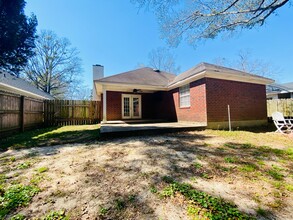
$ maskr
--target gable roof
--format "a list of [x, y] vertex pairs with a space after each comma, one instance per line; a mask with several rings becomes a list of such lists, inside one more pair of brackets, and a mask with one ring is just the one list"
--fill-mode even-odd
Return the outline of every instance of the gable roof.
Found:
[[54, 99], [54, 97], [47, 93], [38, 89], [24, 80], [20, 78], [18, 78], [14, 76], [9, 73], [0, 71], [0, 90], [2, 90], [30, 97], [42, 99]]
[[94, 81], [98, 82], [113, 83], [128, 84], [135, 84], [151, 86], [160, 86], [165, 87], [171, 82], [175, 79], [176, 75], [162, 71], [156, 70], [153, 69], [148, 67], [143, 67], [145, 68], [142, 68], [130, 71], [107, 77], [97, 80]]
[[270, 79], [257, 75], [248, 73], [246, 72], [230, 68], [212, 64], [211, 64], [203, 62], [178, 75], [170, 85], [174, 84], [180, 81], [184, 80], [188, 78], [196, 75], [205, 71], [213, 72], [218, 74], [225, 73], [231, 74], [236, 76], [249, 77], [253, 77], [261, 79], [265, 79], [270, 80]]
[[127, 85], [156, 86], [163, 90], [175, 88], [191, 82], [205, 77], [208, 78], [212, 78], [244, 82], [260, 84], [264, 85], [273, 83], [274, 81], [268, 78], [248, 73], [230, 68], [225, 67], [207, 63], [201, 63], [196, 66], [176, 76], [176, 75], [162, 71], [156, 71], [151, 68], [147, 67], [127, 72], [122, 73], [97, 80], [94, 81], [101, 84], [114, 84]]

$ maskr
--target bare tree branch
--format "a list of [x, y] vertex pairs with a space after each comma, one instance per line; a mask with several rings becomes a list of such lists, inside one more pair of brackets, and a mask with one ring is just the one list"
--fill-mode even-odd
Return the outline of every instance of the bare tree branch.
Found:
[[203, 1], [199, 0], [181, 1], [177, 0], [170, 1], [148, 0], [131, 0], [138, 4], [140, 8], [145, 7], [152, 8], [158, 17], [163, 36], [168, 39], [168, 42], [175, 47], [181, 40], [183, 38], [189, 41], [192, 45], [196, 45], [200, 41], [215, 37], [221, 33], [225, 32], [232, 33], [238, 30], [245, 28], [249, 29], [257, 25], [263, 25], [268, 17], [272, 15], [279, 8], [286, 4], [291, 0], [211, 0]]
[[73, 91], [72, 87], [73, 88], [77, 88], [76, 85], [80, 84], [79, 77], [81, 73], [81, 61], [78, 56], [78, 52], [76, 48], [72, 48], [70, 43], [68, 39], [64, 38], [59, 38], [56, 34], [51, 31], [42, 31], [39, 36], [36, 42], [35, 56], [30, 58], [27, 66], [25, 67], [24, 72], [26, 79], [43, 91], [47, 92], [58, 98], [65, 98], [68, 94], [69, 90]]
[[153, 50], [149, 53], [149, 66], [155, 69], [156, 69], [176, 74], [180, 72], [180, 67], [176, 66], [175, 61], [175, 57], [168, 49], [161, 47], [158, 48]]

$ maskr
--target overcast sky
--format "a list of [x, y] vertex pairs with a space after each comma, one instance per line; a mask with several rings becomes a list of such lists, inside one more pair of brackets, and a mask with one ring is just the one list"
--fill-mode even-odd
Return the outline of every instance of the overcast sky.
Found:
[[[138, 64], [142, 63], [147, 64], [149, 51], [158, 47], [168, 47], [164, 39], [161, 39], [159, 28], [155, 16], [150, 12], [143, 10], [138, 11], [135, 5], [131, 4], [130, 0], [34, 0], [27, 0], [26, 13], [29, 14], [32, 12], [37, 16], [38, 22], [38, 30], [46, 29], [53, 30], [58, 36], [67, 38], [71, 41], [72, 45], [80, 51], [80, 56], [82, 60], [84, 69], [83, 78], [86, 84], [90, 87], [92, 86], [92, 64], [100, 64], [105, 66], [105, 76], [119, 73], [137, 68]], [[286, 6], [278, 10], [278, 16], [271, 16], [263, 27], [246, 30], [239, 34], [231, 38], [225, 39], [219, 38], [207, 41], [195, 49], [187, 44], [186, 42], [182, 42], [178, 47], [170, 50], [176, 55], [176, 64], [184, 71], [196, 65], [201, 62], [208, 62], [212, 63], [218, 58], [222, 57], [228, 60], [235, 60], [240, 50], [245, 50], [250, 51], [252, 58], [270, 62], [275, 66], [281, 70], [275, 78], [278, 82], [288, 82], [293, 81], [293, 7]]]

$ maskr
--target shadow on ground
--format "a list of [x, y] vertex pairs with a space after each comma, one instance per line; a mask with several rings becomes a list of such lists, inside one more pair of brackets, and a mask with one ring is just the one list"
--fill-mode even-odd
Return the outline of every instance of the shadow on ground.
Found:
[[82, 143], [94, 141], [98, 139], [100, 135], [99, 128], [95, 129], [88, 130], [88, 129], [72, 131], [68, 131], [56, 132], [60, 127], [51, 127], [49, 128], [37, 129], [32, 131], [28, 131], [23, 133], [14, 135], [0, 140], [0, 151], [5, 151], [9, 149], [22, 149], [35, 147], [50, 146], [62, 144], [75, 143]]

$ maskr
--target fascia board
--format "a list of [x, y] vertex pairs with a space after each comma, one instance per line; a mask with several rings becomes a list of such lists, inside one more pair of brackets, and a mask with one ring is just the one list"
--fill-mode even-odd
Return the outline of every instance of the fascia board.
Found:
[[120, 88], [136, 89], [148, 90], [161, 91], [167, 91], [168, 89], [167, 87], [157, 86], [148, 85], [134, 84], [115, 83], [112, 83], [96, 81], [94, 82], [98, 85], [101, 85], [107, 88], [107, 89], [111, 89], [111, 87], [115, 87], [119, 86]]
[[209, 70], [205, 70], [201, 72], [191, 76], [173, 84], [171, 84], [167, 87], [153, 86], [149, 86], [137, 84], [112, 83], [95, 81], [95, 83], [102, 85], [109, 89], [113, 88], [117, 88], [118, 85], [122, 90], [122, 88], [127, 89], [131, 89], [135, 88], [139, 89], [157, 91], [167, 91], [180, 87], [184, 85], [203, 78], [211, 78], [218, 79], [235, 81], [242, 82], [258, 84], [267, 85], [275, 82], [273, 80], [266, 78], [260, 78], [252, 76], [248, 76], [236, 75], [232, 73], [226, 72], [216, 72]]
[[206, 71], [206, 77], [211, 78], [227, 80], [242, 82], [258, 84], [266, 85], [270, 84], [274, 82], [275, 81], [270, 79], [264, 78], [260, 78], [252, 76], [248, 76], [236, 75], [231, 73], [225, 72], [221, 72], [221, 73], [210, 71]]
[[17, 91], [22, 94], [25, 95], [30, 96], [28, 97], [33, 96], [34, 98], [38, 98], [45, 99], [49, 100], [49, 98], [43, 96], [30, 92], [29, 92], [25, 90], [20, 89], [12, 86], [1, 83], [0, 84], [1, 85], [5, 88], [7, 88], [13, 91], [13, 90], [16, 91]]
[[169, 90], [180, 87], [184, 85], [200, 79], [206, 77], [206, 71], [204, 71], [199, 73], [198, 73], [187, 78], [183, 79], [182, 80], [168, 86], [168, 90]]

